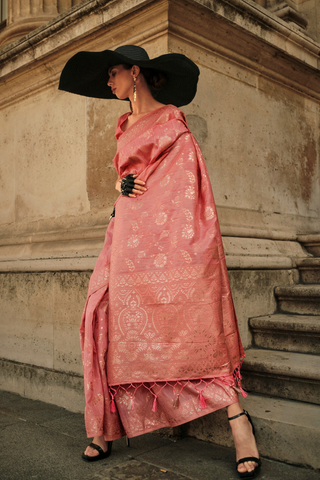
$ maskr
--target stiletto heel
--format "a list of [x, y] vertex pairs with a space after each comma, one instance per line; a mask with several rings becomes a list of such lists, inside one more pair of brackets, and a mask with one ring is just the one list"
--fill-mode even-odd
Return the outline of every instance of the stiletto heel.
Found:
[[112, 441], [108, 441], [107, 444], [108, 448], [106, 452], [104, 452], [100, 446], [91, 442], [89, 446], [99, 452], [99, 455], [95, 456], [91, 456], [87, 455], [86, 456], [84, 452], [82, 455], [83, 460], [90, 462], [101, 460], [106, 458], [110, 456], [111, 455], [112, 447]]
[[[259, 458], [255, 457], [245, 457], [236, 462], [236, 469], [238, 474], [241, 479], [246, 478], [253, 478], [258, 475], [261, 465], [261, 461]], [[252, 461], [256, 463], [258, 465], [253, 471], [249, 472], [239, 472], [238, 470], [238, 466], [243, 463], [248, 462], [248, 461]], [[233, 420], [243, 415], [246, 415], [252, 427], [252, 432], [255, 438], [255, 431], [253, 423], [249, 414], [245, 409], [243, 412], [239, 414], [232, 417], [228, 417], [228, 421]]]

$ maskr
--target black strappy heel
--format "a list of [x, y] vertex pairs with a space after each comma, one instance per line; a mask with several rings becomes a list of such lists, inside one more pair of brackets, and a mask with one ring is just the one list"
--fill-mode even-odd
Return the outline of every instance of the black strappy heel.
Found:
[[[236, 462], [236, 469], [238, 474], [241, 479], [246, 478], [253, 478], [258, 475], [261, 465], [261, 461], [259, 458], [255, 457], [245, 457]], [[239, 472], [238, 470], [238, 466], [243, 463], [248, 462], [248, 461], [252, 461], [258, 464], [258, 465], [253, 471], [249, 472]], [[249, 414], [245, 409], [243, 412], [239, 414], [232, 417], [228, 417], [228, 421], [233, 420], [243, 415], [246, 415], [252, 427], [252, 431], [254, 436], [255, 436], [255, 431], [253, 423]]]
[[90, 462], [101, 460], [106, 458], [110, 456], [111, 455], [112, 445], [112, 441], [108, 441], [107, 444], [108, 448], [106, 452], [104, 452], [100, 446], [91, 442], [89, 446], [99, 452], [99, 455], [95, 456], [91, 456], [87, 455], [86, 456], [84, 452], [82, 455], [83, 460]]

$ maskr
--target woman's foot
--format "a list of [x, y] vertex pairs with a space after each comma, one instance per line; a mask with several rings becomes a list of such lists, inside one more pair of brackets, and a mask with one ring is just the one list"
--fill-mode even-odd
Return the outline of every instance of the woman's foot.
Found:
[[[108, 445], [103, 436], [99, 436], [101, 437], [94, 437], [92, 441], [92, 443], [96, 444], [97, 445], [105, 452], [108, 450]], [[93, 448], [89, 445], [86, 449], [84, 453], [84, 455], [91, 457], [94, 457], [99, 455], [99, 451]]]
[[[237, 463], [241, 458], [252, 457], [259, 458], [259, 455], [255, 439], [253, 432], [253, 428], [246, 415], [242, 415], [230, 421], [232, 432], [236, 450], [236, 457]], [[258, 467], [258, 463], [252, 461], [248, 461], [238, 465], [237, 469], [239, 473], [252, 472]], [[228, 407], [228, 416], [229, 418], [244, 412], [239, 402]]]

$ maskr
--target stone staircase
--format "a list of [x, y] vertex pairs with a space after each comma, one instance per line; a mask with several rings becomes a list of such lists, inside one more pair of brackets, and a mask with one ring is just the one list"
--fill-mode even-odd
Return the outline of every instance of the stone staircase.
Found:
[[250, 319], [250, 326], [253, 337], [253, 347], [247, 351], [242, 370], [244, 388], [253, 394], [242, 402], [254, 418], [261, 455], [290, 463], [301, 464], [308, 467], [319, 469], [320, 465], [320, 291], [320, 235], [301, 236], [299, 240], [313, 256], [297, 261], [300, 283], [295, 285], [280, 286], [275, 288], [278, 310], [275, 314]]

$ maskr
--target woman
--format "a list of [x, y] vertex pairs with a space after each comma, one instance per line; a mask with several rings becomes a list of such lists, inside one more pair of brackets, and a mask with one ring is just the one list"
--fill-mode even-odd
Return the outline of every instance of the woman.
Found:
[[70, 59], [62, 73], [59, 88], [73, 93], [101, 98], [130, 99], [131, 111], [119, 118], [116, 131], [118, 147], [114, 162], [118, 175], [116, 189], [121, 192], [108, 227], [104, 246], [90, 280], [88, 296], [80, 329], [83, 360], [86, 403], [85, 418], [88, 437], [95, 437], [82, 456], [87, 461], [100, 460], [110, 455], [113, 440], [125, 435], [132, 437], [166, 426], [177, 426], [226, 406], [236, 447], [238, 472], [241, 478], [252, 477], [258, 472], [260, 465], [251, 419], [239, 404], [238, 393], [245, 394], [241, 388], [240, 367], [244, 356], [232, 300], [217, 215], [208, 174], [199, 146], [190, 132], [184, 115], [177, 107], [190, 103], [195, 95], [199, 72], [198, 67], [185, 56], [178, 54], [167, 54], [150, 60], [144, 49], [134, 46], [122, 46], [113, 51], [95, 52], [80, 52]]

